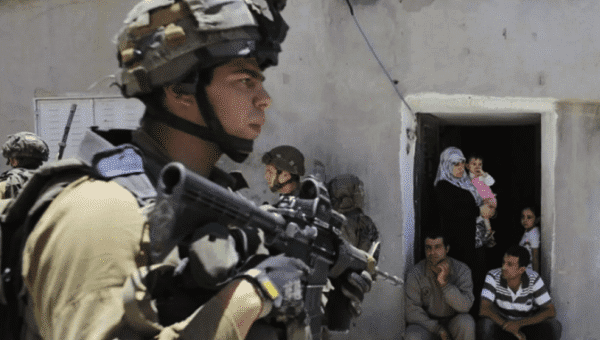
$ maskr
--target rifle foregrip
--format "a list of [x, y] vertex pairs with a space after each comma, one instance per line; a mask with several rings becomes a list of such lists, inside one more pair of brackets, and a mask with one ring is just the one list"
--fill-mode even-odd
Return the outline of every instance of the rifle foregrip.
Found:
[[285, 224], [283, 217], [267, 212], [255, 206], [252, 202], [233, 192], [189, 170], [181, 163], [173, 162], [166, 165], [162, 170], [158, 180], [157, 193], [157, 198], [154, 209], [149, 213], [150, 234], [152, 249], [151, 254], [154, 261], [160, 261], [185, 237], [204, 224], [217, 221], [223, 225], [234, 224], [240, 226], [249, 226], [262, 229], [267, 234], [276, 234]]

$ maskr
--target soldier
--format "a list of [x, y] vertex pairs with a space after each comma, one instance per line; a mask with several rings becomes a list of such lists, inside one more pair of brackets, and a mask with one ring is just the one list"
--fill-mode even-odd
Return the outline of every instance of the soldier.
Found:
[[286, 145], [282, 145], [274, 148], [263, 155], [262, 162], [265, 166], [265, 178], [267, 181], [271, 192], [283, 194], [296, 195], [300, 185], [300, 176], [304, 175], [305, 171], [303, 154], [295, 147]]
[[[284, 256], [270, 257], [248, 271], [248, 260], [260, 247], [260, 238], [213, 223], [198, 227], [194, 235], [188, 235], [164, 263], [152, 264], [148, 256], [151, 244], [145, 211], [151, 210], [159, 171], [169, 162], [178, 161], [191, 170], [221, 185], [236, 188], [235, 180], [214, 165], [223, 153], [238, 163], [246, 159], [265, 122], [265, 111], [272, 101], [263, 87], [263, 70], [277, 63], [277, 57], [288, 27], [279, 13], [286, 1], [267, 1], [237, 0], [209, 3], [186, 0], [148, 0], [139, 2], [128, 15], [118, 38], [118, 53], [123, 95], [140, 99], [147, 107], [138, 130], [87, 131], [76, 159], [63, 160], [40, 172], [40, 176], [53, 174], [50, 183], [54, 183], [35, 204], [32, 215], [42, 217], [28, 220], [23, 229], [30, 230], [22, 254], [22, 269], [14, 268], [10, 273], [21, 273], [26, 290], [26, 321], [26, 337], [37, 331], [42, 339], [137, 339], [153, 337], [160, 339], [192, 338], [205, 339], [244, 339], [255, 321], [285, 307], [285, 302], [297, 296], [297, 291], [287, 291], [282, 287], [301, 287], [309, 269], [302, 261]], [[172, 300], [170, 294], [193, 297], [193, 301]]]
[[8, 139], [3, 146], [3, 155], [7, 160], [7, 164], [13, 168], [0, 175], [0, 190], [1, 198], [15, 198], [25, 183], [33, 176], [33, 171], [40, 167], [43, 163], [48, 160], [49, 153], [49, 149], [45, 141], [35, 134], [30, 132], [21, 132], [8, 136]]
[[363, 212], [364, 194], [364, 187], [363, 183], [357, 176], [350, 174], [346, 174], [337, 176], [328, 182], [328, 190], [331, 197], [332, 207], [346, 217], [349, 222], [342, 227], [342, 236], [348, 241], [356, 247], [365, 251], [369, 251], [371, 247], [379, 238], [379, 233], [375, 224], [370, 217]]

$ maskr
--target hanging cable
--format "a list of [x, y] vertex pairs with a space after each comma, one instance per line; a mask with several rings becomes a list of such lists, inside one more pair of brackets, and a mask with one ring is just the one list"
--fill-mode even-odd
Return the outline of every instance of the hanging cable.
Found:
[[[385, 67], [377, 54], [372, 46], [370, 42], [359, 23], [356, 17], [352, 6], [350, 0], [346, 0], [350, 10], [350, 13], [357, 27], [364, 39], [369, 49], [373, 55], [386, 76], [388, 78], [401, 101], [405, 104], [411, 114], [416, 126], [416, 116], [409, 104], [406, 101], [404, 97], [400, 91], [397, 85], [398, 81], [393, 79], [390, 74]], [[416, 137], [416, 131], [407, 128], [407, 136], [410, 140], [414, 140]]]

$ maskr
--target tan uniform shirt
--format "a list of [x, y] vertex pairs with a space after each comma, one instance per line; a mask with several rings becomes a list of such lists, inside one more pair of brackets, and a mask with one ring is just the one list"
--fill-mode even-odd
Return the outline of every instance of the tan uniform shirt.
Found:
[[[152, 322], [156, 320], [156, 312], [148, 308], [148, 301], [140, 298], [140, 310], [150, 311], [146, 325], [132, 325], [126, 313], [123, 299], [124, 285], [130, 276], [139, 277], [147, 262], [148, 237], [144, 232], [145, 217], [132, 194], [115, 182], [106, 182], [83, 177], [68, 186], [50, 205], [27, 240], [23, 256], [23, 276], [31, 299], [30, 303], [41, 336], [45, 339], [133, 339], [160, 334], [159, 339], [177, 339], [183, 331], [202, 335], [208, 339], [243, 339], [253, 321], [269, 311], [263, 310], [260, 294], [253, 285], [245, 281], [238, 285], [233, 283], [197, 311], [192, 318], [166, 328]], [[136, 297], [144, 296], [145, 286], [139, 284], [135, 286]], [[190, 322], [194, 330], [185, 329]]]
[[141, 239], [144, 220], [141, 211], [133, 195], [116, 183], [93, 180], [84, 177], [69, 185], [50, 205], [27, 240], [23, 255], [23, 265], [22, 272], [26, 286], [31, 296], [36, 321], [42, 337], [46, 339], [105, 339], [121, 324], [123, 315], [122, 287], [127, 277], [145, 263], [145, 258], [141, 253]]

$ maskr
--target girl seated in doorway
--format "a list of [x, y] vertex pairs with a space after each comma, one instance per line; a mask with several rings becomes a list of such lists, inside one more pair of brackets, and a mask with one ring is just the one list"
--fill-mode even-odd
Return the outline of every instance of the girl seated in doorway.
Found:
[[540, 256], [539, 252], [540, 242], [540, 232], [539, 227], [536, 226], [538, 221], [535, 211], [532, 207], [526, 207], [521, 212], [521, 225], [525, 228], [524, 233], [519, 244], [524, 247], [529, 251], [531, 260], [527, 268], [539, 273], [540, 267]]

